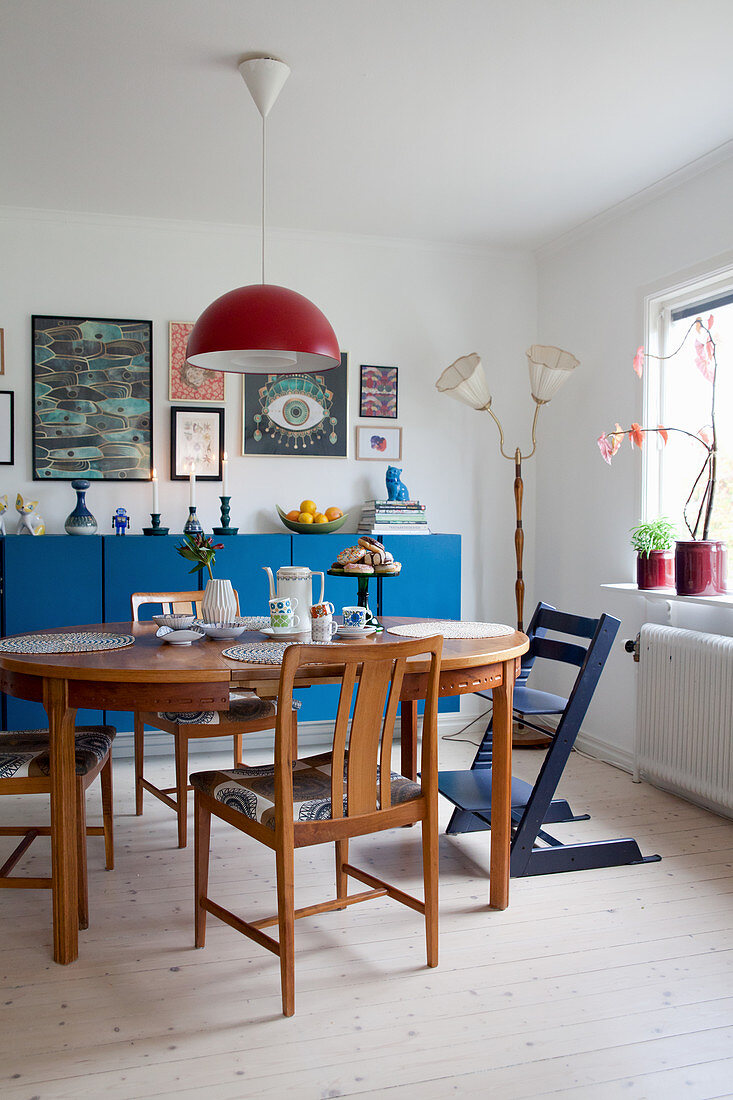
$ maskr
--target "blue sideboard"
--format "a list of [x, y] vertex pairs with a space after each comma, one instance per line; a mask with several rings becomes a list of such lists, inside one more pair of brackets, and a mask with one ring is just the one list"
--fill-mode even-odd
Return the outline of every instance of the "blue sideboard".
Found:
[[[202, 573], [188, 573], [189, 564], [175, 552], [182, 536], [178, 534], [156, 537], [133, 535], [75, 536], [61, 535], [0, 537], [0, 632], [5, 635], [58, 626], [130, 620], [129, 599], [133, 591], [189, 590], [202, 587]], [[382, 614], [460, 619], [461, 545], [460, 535], [388, 536], [384, 544], [404, 566], [400, 576], [382, 582]], [[332, 535], [246, 534], [217, 538], [225, 545], [216, 562], [216, 575], [229, 577], [239, 592], [242, 614], [267, 614], [268, 582], [261, 566], [302, 565], [325, 573], [341, 549], [356, 542], [356, 536], [340, 532]], [[2, 697], [2, 727], [9, 729], [46, 725], [45, 713], [40, 705]], [[334, 716], [335, 687], [303, 689], [300, 717], [303, 721], [323, 719]], [[326, 577], [325, 595], [339, 612], [342, 606], [356, 602], [356, 578]], [[109, 718], [121, 730], [132, 729], [132, 715], [111, 712]], [[80, 712], [79, 722], [102, 722], [102, 712]], [[458, 710], [458, 699], [441, 699], [440, 710]], [[376, 577], [370, 582], [370, 602], [377, 611]], [[320, 592], [314, 582], [314, 599]]]
[[[0, 552], [2, 564], [2, 600], [0, 604], [0, 620], [3, 634], [9, 635], [68, 625], [95, 624], [103, 621], [103, 536], [72, 536], [65, 535], [11, 536], [0, 538]], [[40, 704], [3, 696], [2, 729], [18, 729], [47, 726], [45, 710]], [[81, 710], [77, 719], [80, 724], [100, 724], [104, 719], [101, 711]]]

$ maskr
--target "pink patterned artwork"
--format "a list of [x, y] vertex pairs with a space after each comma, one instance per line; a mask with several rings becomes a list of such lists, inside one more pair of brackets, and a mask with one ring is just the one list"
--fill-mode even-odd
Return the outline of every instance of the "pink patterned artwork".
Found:
[[211, 371], [189, 366], [186, 362], [186, 348], [188, 339], [194, 323], [169, 322], [169, 401], [223, 402], [225, 397], [225, 373]]
[[360, 390], [360, 417], [397, 419], [397, 389], [398, 369], [394, 367], [382, 367], [370, 365], [361, 365]]

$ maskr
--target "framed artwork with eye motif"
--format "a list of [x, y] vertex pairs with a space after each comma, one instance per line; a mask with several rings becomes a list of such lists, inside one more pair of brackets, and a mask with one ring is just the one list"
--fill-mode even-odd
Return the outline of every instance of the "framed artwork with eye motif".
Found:
[[340, 366], [322, 373], [243, 375], [243, 390], [242, 454], [247, 455], [262, 455], [347, 458], [348, 445], [347, 425], [348, 403], [347, 352], [342, 352]]

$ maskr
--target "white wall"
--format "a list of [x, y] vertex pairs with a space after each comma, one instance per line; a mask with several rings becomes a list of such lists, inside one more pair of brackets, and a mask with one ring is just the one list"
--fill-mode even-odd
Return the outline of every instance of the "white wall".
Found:
[[[623, 650], [623, 639], [635, 636], [642, 621], [664, 621], [664, 610], [638, 597], [621, 596], [599, 588], [601, 582], [634, 581], [634, 556], [628, 544], [628, 530], [640, 517], [641, 462], [639, 452], [624, 446], [610, 469], [601, 458], [595, 442], [601, 431], [642, 418], [642, 388], [631, 368], [634, 351], [643, 340], [643, 300], [646, 295], [733, 260], [733, 162], [729, 161], [575, 235], [538, 255], [538, 328], [544, 339], [571, 349], [583, 364], [564, 391], [562, 429], [544, 447], [537, 482], [537, 525], [536, 590], [543, 598], [566, 609], [594, 615], [605, 609], [623, 620], [618, 640], [584, 729], [607, 745], [609, 756], [627, 757], [633, 746], [636, 667]], [[672, 625], [733, 634], [733, 612], [673, 605]], [[722, 366], [733, 370], [733, 359]]]
[[[513, 471], [499, 455], [490, 420], [439, 395], [433, 385], [444, 365], [474, 349], [502, 369], [492, 372], [497, 405], [511, 433], [525, 431], [531, 412], [523, 350], [536, 339], [536, 278], [534, 258], [527, 252], [474, 250], [400, 241], [275, 232], [269, 234], [268, 280], [297, 288], [324, 309], [350, 359], [350, 453], [358, 410], [358, 369], [361, 362], [399, 366], [399, 423], [404, 427], [403, 476], [413, 496], [427, 503], [432, 530], [463, 534], [464, 615], [513, 620]], [[49, 532], [60, 532], [76, 497], [69, 485], [31, 482], [31, 374], [30, 317], [32, 313], [151, 319], [154, 324], [154, 452], [160, 480], [163, 522], [176, 532], [187, 515], [187, 485], [169, 481], [168, 321], [191, 320], [222, 291], [259, 279], [259, 236], [250, 228], [7, 209], [0, 209], [0, 326], [5, 328], [6, 372], [0, 386], [16, 393], [16, 466], [0, 468], [0, 494], [9, 493], [13, 531], [15, 491], [38, 499]], [[274, 503], [290, 509], [305, 497], [353, 511], [353, 532], [363, 499], [383, 495], [386, 464], [328, 459], [241, 457], [241, 391], [237, 378], [227, 380], [226, 431], [231, 474], [232, 520], [244, 533], [280, 530]], [[105, 532], [115, 508], [124, 505], [132, 516], [134, 532], [149, 523], [150, 484], [93, 483], [86, 500]], [[208, 529], [218, 520], [218, 484], [202, 483], [198, 488], [199, 515]], [[534, 471], [528, 466], [526, 516], [531, 531]], [[527, 552], [530, 587], [532, 550], [530, 538]], [[440, 575], [425, 578], [426, 585], [440, 584]]]

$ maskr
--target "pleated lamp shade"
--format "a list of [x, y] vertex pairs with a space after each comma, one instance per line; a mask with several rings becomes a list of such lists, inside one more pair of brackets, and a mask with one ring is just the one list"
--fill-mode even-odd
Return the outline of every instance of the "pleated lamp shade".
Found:
[[579, 365], [579, 361], [570, 353], [554, 346], [532, 345], [527, 352], [531, 392], [534, 399], [539, 403], [548, 403], [559, 389], [570, 376], [571, 372]]
[[474, 352], [458, 359], [444, 371], [436, 383], [436, 389], [477, 410], [484, 409], [492, 402], [480, 357]]
[[201, 368], [234, 373], [294, 373], [324, 371], [340, 366], [340, 353], [337, 338], [327, 318], [308, 298], [287, 288], [271, 284], [255, 284], [234, 289], [219, 297], [207, 307], [195, 323], [187, 344], [187, 362]]

